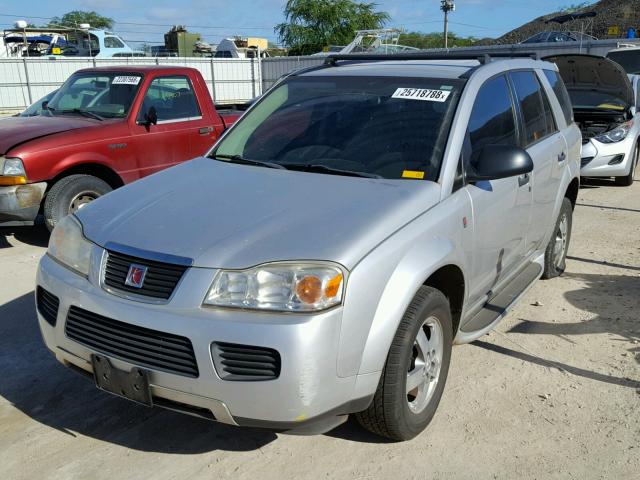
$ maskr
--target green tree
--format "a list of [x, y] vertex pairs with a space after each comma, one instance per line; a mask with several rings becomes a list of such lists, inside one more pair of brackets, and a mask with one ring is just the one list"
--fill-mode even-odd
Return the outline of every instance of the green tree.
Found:
[[352, 0], [287, 0], [284, 10], [285, 22], [279, 24], [274, 28], [283, 44], [290, 48], [290, 53], [294, 55], [301, 55], [315, 53], [330, 45], [346, 45], [353, 40], [356, 30], [372, 29], [381, 28], [391, 17], [385, 12], [376, 11], [377, 3], [358, 3]]
[[77, 27], [83, 23], [88, 23], [92, 28], [105, 29], [111, 29], [115, 23], [113, 19], [108, 17], [103, 16], [94, 11], [85, 11], [75, 10], [66, 13], [60, 17], [53, 17], [48, 26], [56, 26]]
[[[424, 33], [420, 32], [409, 32], [401, 34], [399, 41], [400, 44], [415, 47], [421, 49], [442, 48], [443, 42], [443, 33], [441, 32]], [[473, 37], [461, 37], [453, 33], [449, 32], [449, 47], [462, 47], [474, 45], [477, 41], [477, 39]]]

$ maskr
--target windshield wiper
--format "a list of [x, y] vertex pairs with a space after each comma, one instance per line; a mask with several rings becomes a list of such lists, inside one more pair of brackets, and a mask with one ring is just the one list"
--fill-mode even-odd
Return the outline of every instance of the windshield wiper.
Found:
[[284, 164], [283, 167], [290, 170], [296, 170], [300, 171], [322, 173], [347, 176], [379, 179], [384, 178], [379, 175], [370, 173], [338, 169], [319, 164]]
[[214, 159], [220, 159], [232, 163], [240, 164], [257, 166], [261, 166], [269, 168], [281, 169], [285, 169], [285, 167], [279, 164], [271, 162], [247, 159], [239, 155], [214, 154]]
[[88, 118], [92, 118], [102, 121], [105, 119], [103, 117], [95, 113], [86, 110], [82, 110], [78, 108], [73, 108], [75, 109], [63, 110], [62, 109], [61, 113], [76, 113]]

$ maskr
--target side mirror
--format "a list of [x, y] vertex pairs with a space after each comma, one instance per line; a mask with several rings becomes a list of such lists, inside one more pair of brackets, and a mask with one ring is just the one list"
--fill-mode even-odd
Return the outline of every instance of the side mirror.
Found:
[[144, 114], [145, 122], [147, 126], [153, 125], [157, 125], [158, 119], [156, 108], [153, 106], [151, 106], [148, 111]]
[[48, 110], [48, 106], [49, 102], [48, 100], [41, 102], [41, 110]]
[[522, 175], [533, 171], [534, 165], [532, 158], [525, 150], [519, 147], [506, 145], [487, 145], [481, 149], [476, 165], [470, 168], [466, 176], [467, 181], [471, 183], [479, 181], [495, 180]]

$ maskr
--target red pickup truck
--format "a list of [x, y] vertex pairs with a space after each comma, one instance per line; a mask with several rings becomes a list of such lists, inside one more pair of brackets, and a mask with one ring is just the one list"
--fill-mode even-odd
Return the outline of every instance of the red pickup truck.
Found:
[[43, 213], [48, 228], [52, 229], [59, 219], [113, 189], [173, 165], [204, 154], [227, 128], [242, 114], [240, 110], [216, 108], [200, 72], [192, 68], [152, 66], [125, 66], [86, 69], [75, 72], [43, 108], [42, 114], [31, 117], [11, 117], [0, 120], [0, 226], [33, 224], [38, 214]]

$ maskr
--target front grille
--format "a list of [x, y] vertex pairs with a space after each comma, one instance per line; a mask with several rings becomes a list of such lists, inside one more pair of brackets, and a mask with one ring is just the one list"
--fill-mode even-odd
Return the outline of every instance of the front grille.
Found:
[[[104, 284], [115, 289], [126, 292], [162, 300], [166, 300], [170, 298], [177, 284], [188, 267], [181, 265], [170, 264], [127, 255], [117, 252], [111, 251], [107, 251], [107, 257], [104, 274]], [[143, 286], [140, 288], [129, 286], [125, 284], [126, 279], [129, 269], [132, 264], [144, 266], [148, 269], [144, 278]]]
[[227, 343], [214, 343], [212, 346], [212, 355], [217, 372], [220, 378], [224, 380], [237, 381], [250, 381], [271, 380], [279, 377], [281, 366], [281, 361], [279, 353], [276, 350], [268, 348]]
[[48, 323], [52, 326], [56, 326], [57, 317], [59, 306], [59, 298], [38, 285], [36, 292], [36, 298], [37, 310]]
[[65, 330], [66, 336], [98, 352], [139, 366], [190, 377], [198, 377], [198, 368], [191, 342], [188, 338], [158, 331], [118, 321], [72, 306], [68, 312]]
[[593, 159], [595, 157], [584, 157], [582, 158], [581, 159], [581, 167], [583, 167], [590, 163]]

